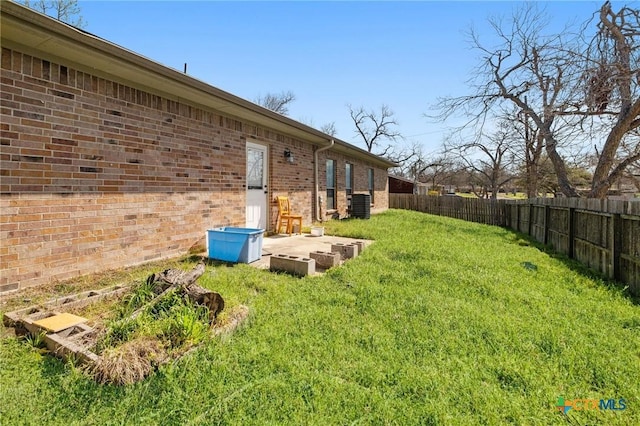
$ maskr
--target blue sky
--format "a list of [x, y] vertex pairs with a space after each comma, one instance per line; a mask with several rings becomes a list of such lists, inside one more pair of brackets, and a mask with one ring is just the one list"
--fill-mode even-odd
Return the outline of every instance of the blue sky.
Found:
[[[471, 50], [465, 34], [472, 25], [490, 42], [487, 18], [493, 16], [509, 16], [520, 2], [437, 2], [311, 2], [133, 1], [79, 1], [86, 24], [85, 30], [162, 64], [181, 71], [187, 62], [189, 75], [250, 101], [269, 92], [292, 91], [298, 99], [289, 108], [289, 117], [317, 127], [334, 121], [339, 139], [362, 146], [356, 137], [346, 104], [377, 110], [384, 103], [392, 109], [399, 124], [398, 130], [410, 141], [422, 143], [426, 151], [437, 150], [450, 123], [434, 123], [423, 117], [441, 96], [469, 94], [465, 84], [477, 62], [477, 52]], [[571, 21], [584, 22], [599, 8], [602, 2], [590, 1], [542, 2], [557, 26]]]

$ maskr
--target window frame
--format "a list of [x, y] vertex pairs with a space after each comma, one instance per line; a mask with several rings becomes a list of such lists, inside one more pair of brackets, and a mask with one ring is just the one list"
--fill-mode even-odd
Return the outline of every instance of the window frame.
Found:
[[[332, 159], [327, 159], [326, 162], [326, 210], [335, 210], [337, 205], [336, 192], [336, 160]], [[331, 163], [331, 173], [329, 170], [329, 166]], [[331, 183], [329, 179], [329, 178], [331, 178]]]
[[351, 163], [347, 162], [345, 165], [345, 193], [348, 199], [353, 195], [354, 172], [354, 165]]
[[368, 182], [368, 191], [370, 195], [372, 205], [374, 202], [375, 187], [374, 170], [373, 168], [369, 168], [367, 174], [368, 174], [367, 178]]

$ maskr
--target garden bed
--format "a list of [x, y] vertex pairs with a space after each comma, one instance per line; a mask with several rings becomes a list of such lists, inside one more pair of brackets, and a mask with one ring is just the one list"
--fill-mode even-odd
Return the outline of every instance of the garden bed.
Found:
[[[232, 331], [248, 316], [248, 308], [243, 305], [232, 307], [229, 314], [218, 320], [217, 316], [224, 308], [224, 301], [220, 295], [195, 285], [197, 278], [205, 272], [204, 264], [200, 263], [190, 272], [171, 269], [149, 276], [147, 280], [132, 286], [117, 285], [111, 288], [87, 291], [55, 298], [40, 304], [30, 306], [7, 313], [3, 316], [3, 324], [35, 346], [47, 349], [52, 355], [84, 365], [84, 370], [101, 383], [130, 384], [144, 379], [159, 366], [180, 357], [208, 338]], [[216, 296], [214, 302], [210, 302], [211, 294]]]

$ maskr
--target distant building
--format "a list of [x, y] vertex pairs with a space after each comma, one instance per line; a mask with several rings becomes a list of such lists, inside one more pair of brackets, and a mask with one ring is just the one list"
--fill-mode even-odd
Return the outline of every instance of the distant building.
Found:
[[403, 177], [393, 175], [389, 175], [389, 193], [406, 193], [410, 194], [417, 193], [416, 188], [414, 181]]

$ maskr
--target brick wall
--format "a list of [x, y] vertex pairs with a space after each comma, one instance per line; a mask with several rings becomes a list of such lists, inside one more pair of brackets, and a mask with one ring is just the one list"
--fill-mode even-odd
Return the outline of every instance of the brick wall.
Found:
[[[1, 67], [0, 174], [0, 292], [90, 273], [184, 254], [191, 248], [204, 245], [205, 230], [214, 226], [245, 226], [245, 145], [247, 140], [266, 145], [269, 149], [270, 199], [286, 193], [307, 224], [313, 220], [313, 146], [248, 122], [183, 103], [12, 50], [2, 49]], [[294, 164], [287, 163], [282, 153], [288, 147], [296, 156]], [[277, 208], [274, 202], [271, 207], [270, 227], [275, 227]]]
[[[300, 141], [289, 140], [285, 143], [275, 143], [270, 146], [269, 178], [270, 222], [269, 229], [275, 230], [277, 220], [278, 208], [276, 200], [276, 196], [288, 196], [294, 214], [303, 214], [303, 223], [307, 225], [311, 224], [313, 215], [314, 181], [313, 149]], [[289, 149], [293, 155], [294, 163], [288, 163], [284, 155], [285, 149]]]
[[386, 169], [380, 169], [371, 163], [350, 157], [344, 155], [335, 151], [329, 150], [323, 151], [319, 154], [319, 177], [320, 189], [323, 200], [326, 200], [326, 160], [331, 159], [335, 161], [336, 175], [336, 210], [326, 208], [326, 203], [323, 203], [321, 213], [323, 220], [330, 219], [336, 215], [344, 218], [347, 214], [346, 175], [346, 163], [352, 164], [353, 184], [352, 193], [369, 193], [368, 169], [374, 169], [374, 192], [371, 209], [371, 213], [376, 213], [388, 209], [389, 202], [388, 193], [388, 174]]

